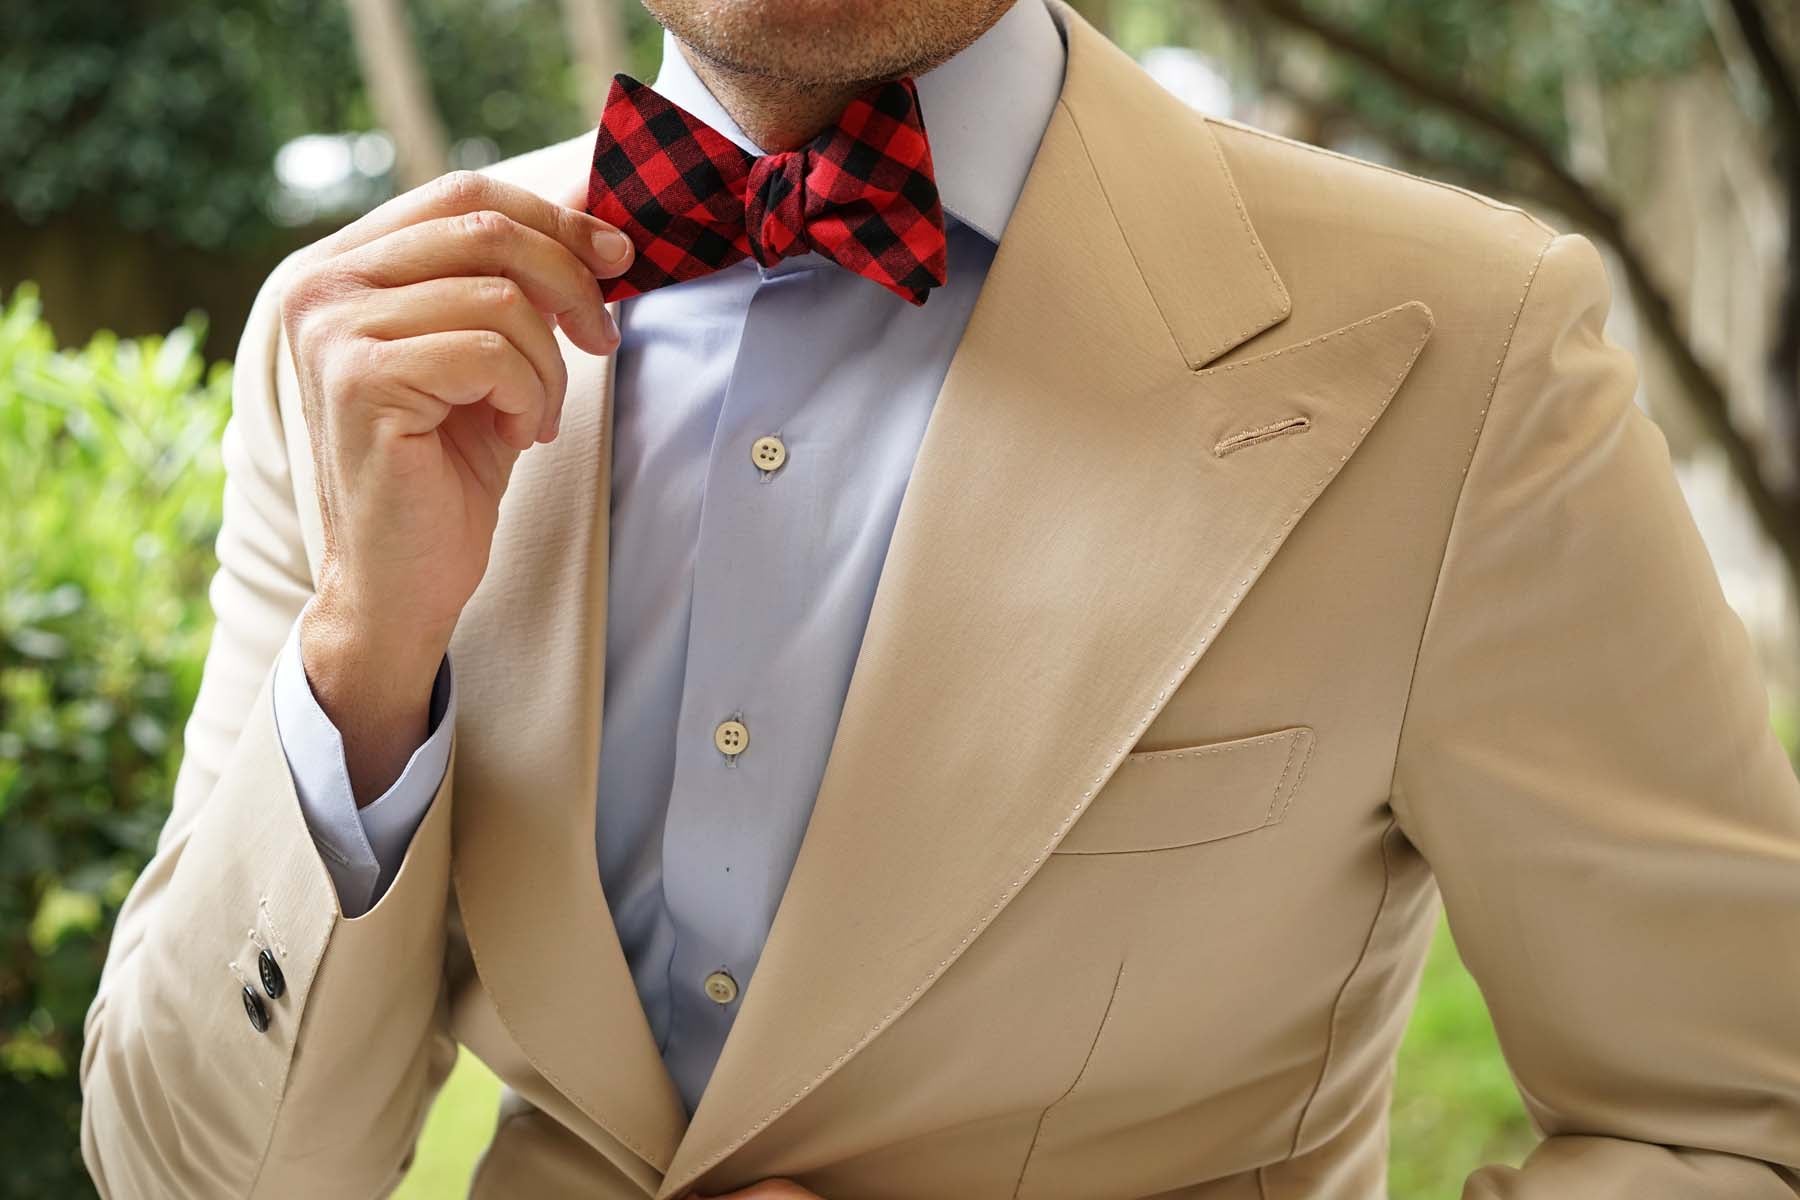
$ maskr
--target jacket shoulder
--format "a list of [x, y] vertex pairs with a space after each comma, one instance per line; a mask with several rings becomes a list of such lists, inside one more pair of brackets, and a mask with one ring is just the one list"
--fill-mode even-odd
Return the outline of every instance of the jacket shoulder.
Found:
[[590, 129], [572, 137], [506, 158], [480, 169], [481, 173], [566, 205], [578, 207], [585, 202], [590, 164], [590, 154], [594, 143], [595, 131]]
[[1504, 329], [1515, 318], [1542, 256], [1561, 232], [1523, 207], [1473, 190], [1283, 136], [1230, 119], [1208, 115], [1204, 122], [1225, 162], [1258, 239], [1295, 299], [1296, 314], [1309, 311], [1321, 323], [1418, 299], [1432, 309], [1440, 331]]
[[1292, 138], [1231, 118], [1210, 114], [1203, 118], [1236, 170], [1288, 172], [1324, 184], [1336, 191], [1345, 190], [1390, 202], [1449, 213], [1462, 213], [1472, 219], [1524, 221], [1546, 237], [1560, 232], [1523, 207], [1459, 185]]

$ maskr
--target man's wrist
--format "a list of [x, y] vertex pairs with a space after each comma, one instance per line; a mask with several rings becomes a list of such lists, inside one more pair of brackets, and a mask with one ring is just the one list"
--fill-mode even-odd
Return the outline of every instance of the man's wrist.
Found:
[[438, 671], [449, 643], [449, 632], [418, 627], [390, 627], [348, 616], [341, 606], [321, 592], [303, 613], [299, 635], [300, 655], [307, 682], [319, 706], [340, 734], [352, 790], [359, 808], [375, 800], [399, 777], [414, 750], [427, 739], [430, 729], [430, 704]]

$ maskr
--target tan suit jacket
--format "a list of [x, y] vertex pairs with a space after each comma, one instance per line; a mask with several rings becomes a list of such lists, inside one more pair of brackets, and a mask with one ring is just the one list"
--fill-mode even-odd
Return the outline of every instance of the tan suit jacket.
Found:
[[[345, 920], [297, 805], [271, 720], [270, 665], [313, 580], [321, 545], [307, 441], [277, 313], [281, 271], [263, 288], [239, 358], [212, 649], [167, 832], [121, 915], [83, 1059], [86, 1159], [108, 1197], [368, 1197], [395, 1183], [459, 1042], [492, 1066], [510, 1089], [472, 1190], [480, 1197], [656, 1198], [788, 1174], [832, 1200], [1381, 1197], [1391, 1066], [1441, 896], [1543, 1143], [1523, 1169], [1476, 1169], [1464, 1196], [1514, 1200], [1756, 1200], [1800, 1191], [1800, 785], [1770, 729], [1764, 684], [1672, 474], [1665, 438], [1633, 402], [1635, 365], [1601, 334], [1610, 290], [1595, 248], [1506, 204], [1188, 111], [1065, 6], [1054, 5], [1070, 48], [1064, 92], [924, 435], [810, 825], [770, 936], [708, 1090], [690, 1123], [658, 1057], [608, 914], [592, 850], [608, 560], [609, 364], [564, 345], [572, 378], [562, 436], [523, 455], [506, 498], [492, 564], [452, 644], [460, 692], [452, 767], [391, 890], [366, 917]], [[550, 196], [585, 176], [585, 136], [498, 168]], [[289, 984], [260, 1035], [240, 1007], [239, 980], [269, 944]]]

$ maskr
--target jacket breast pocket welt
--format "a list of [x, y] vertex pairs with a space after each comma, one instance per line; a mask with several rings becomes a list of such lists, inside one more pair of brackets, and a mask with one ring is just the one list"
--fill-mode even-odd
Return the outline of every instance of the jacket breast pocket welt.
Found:
[[1301, 787], [1315, 737], [1311, 726], [1294, 726], [1261, 734], [1170, 749], [1130, 753], [1057, 847], [1054, 854], [1114, 854], [1171, 849], [1218, 841], [1274, 826], [1284, 819]]

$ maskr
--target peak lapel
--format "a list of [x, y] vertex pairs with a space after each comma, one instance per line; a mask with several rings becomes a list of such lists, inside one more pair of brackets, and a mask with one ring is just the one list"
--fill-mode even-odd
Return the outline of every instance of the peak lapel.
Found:
[[[1304, 344], [1209, 370], [1194, 370], [1286, 316], [1288, 303], [1204, 124], [1143, 90], [1156, 86], [1067, 8], [1051, 0], [1070, 45], [1064, 93], [933, 412], [902, 506], [827, 767], [792, 877], [716, 1071], [657, 1195], [665, 1200], [704, 1180], [713, 1190], [740, 1184], [721, 1163], [829, 1077], [915, 1002], [1024, 886], [1202, 655], [1293, 527], [1365, 437], [1421, 350], [1432, 323], [1424, 305], [1408, 303]], [[1180, 203], [1139, 195], [1146, 167], [1154, 162], [1163, 192], [1192, 198]], [[1166, 237], [1180, 254], [1157, 258]], [[1174, 140], [1169, 122], [1193, 120]]]
[[604, 665], [612, 410], [612, 361], [580, 353], [558, 334], [570, 371], [562, 431], [555, 442], [535, 447], [519, 459], [508, 488], [485, 580], [460, 621], [452, 653], [460, 696], [453, 825], [453, 877], [460, 910], [477, 971], [507, 1034], [541, 1075], [602, 1130], [596, 1147], [651, 1190], [686, 1124], [686, 1112], [660, 1058], [625, 960], [598, 877], [595, 846], [596, 795]]

